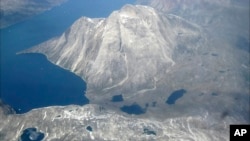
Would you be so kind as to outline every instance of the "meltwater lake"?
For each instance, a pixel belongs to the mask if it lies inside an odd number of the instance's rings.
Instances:
[[[57,105],[67,105],[72,104],[83,105],[89,103],[88,99],[84,95],[86,88],[86,83],[81,78],[70,72],[52,64],[46,60],[45,56],[40,54],[26,54],[16,55],[17,52],[29,48],[49,39],[53,37],[58,36],[64,32],[73,22],[82,16],[85,16],[93,18],[106,17],[113,11],[121,8],[125,3],[133,3],[134,0],[69,0],[65,3],[41,14],[37,15],[22,22],[0,30],[1,64],[1,100],[15,109],[17,113],[24,113],[32,109],[42,107]]]

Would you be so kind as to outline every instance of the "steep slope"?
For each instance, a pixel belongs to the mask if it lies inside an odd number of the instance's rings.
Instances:
[[[200,29],[182,19],[173,15],[164,16],[157,13],[151,8],[142,6],[135,6],[127,5],[119,11],[114,12],[106,19],[91,19],[83,17],[73,24],[71,28],[66,31],[61,37],[50,40],[36,47],[26,51],[27,52],[35,52],[45,54],[49,60],[58,65],[70,70],[83,78],[88,83],[88,91],[101,91],[110,90],[119,87],[120,93],[126,93],[127,96],[136,92],[149,89],[156,87],[155,84],[158,79],[165,76],[171,66],[175,64],[175,56],[174,51],[180,46],[185,44],[187,49],[194,50],[199,47],[197,45],[201,39]],[[196,42],[190,43],[192,40],[196,40]],[[97,95],[101,97],[101,93]]]
[[[249,52],[238,48],[235,40],[229,41],[227,37],[217,36],[218,32],[224,34],[224,29],[214,33],[214,28],[206,28],[198,22],[187,20],[175,15],[158,12],[148,6],[138,6],[126,5],[121,10],[113,12],[107,19],[92,19],[84,17],[75,22],[67,31],[60,36],[20,53],[44,53],[51,62],[75,73],[84,79],[88,85],[86,95],[95,105],[56,107],[37,109],[22,115],[3,115],[4,121],[0,121],[3,126],[1,130],[3,139],[11,139],[15,140],[21,135],[23,130],[32,126],[38,128],[39,132],[46,133],[46,140],[164,140],[216,140],[221,141],[228,140],[228,124],[236,124],[249,123],[249,62]],[[138,104],[147,113],[137,116],[124,114],[119,110],[120,106]],[[184,95],[172,104],[168,104],[168,98],[178,92],[184,92]],[[115,103],[111,102],[112,96],[122,95],[124,101]],[[16,130],[15,134],[7,134],[10,129]],[[247,46],[246,42],[241,46]],[[228,27],[233,26],[229,23]]]
[[[210,34],[211,30],[202,28],[198,24],[191,23],[180,17],[172,14],[164,14],[157,12],[152,8],[145,6],[138,6],[126,5],[121,10],[113,12],[107,19],[92,19],[84,17],[75,22],[65,33],[59,37],[50,40],[35,47],[20,53],[40,53],[45,54],[50,61],[77,74],[85,80],[87,84],[87,90],[86,95],[92,103],[100,104],[109,108],[117,109],[124,105],[138,104],[150,115],[157,116],[161,118],[181,116],[200,115],[209,112],[219,120],[224,120],[224,113],[231,113],[225,115],[237,118],[241,121],[245,121],[249,119],[249,108],[243,105],[249,104],[248,96],[249,92],[249,69],[248,52],[243,51],[233,47],[235,45],[223,38],[219,38]],[[166,104],[166,100],[174,91],[182,89],[188,92],[173,106]],[[111,102],[112,97],[121,93],[125,101],[117,103]],[[153,103],[157,103],[156,106],[147,106]]]

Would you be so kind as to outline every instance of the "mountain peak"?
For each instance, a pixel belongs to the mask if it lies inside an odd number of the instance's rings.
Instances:
[[[121,17],[130,18],[137,18],[141,16],[146,17],[144,16],[156,15],[155,10],[152,8],[147,6],[137,5],[133,6],[135,5],[126,4],[128,5],[123,6],[121,10],[117,11]]]
[[[158,14],[153,8],[137,5],[125,5],[121,10],[114,12],[106,19],[92,19],[85,17],[80,19],[73,24],[70,29],[59,38],[50,40],[26,51],[27,52],[33,52],[45,54],[49,60],[58,65],[75,73],[84,79],[87,83],[87,94],[88,98],[94,101],[98,101],[107,98],[112,97],[114,93],[123,93],[126,100],[136,95],[155,91],[156,87],[160,86],[157,81],[162,80],[176,63],[175,57],[176,50],[181,46],[185,46],[185,49],[190,50],[197,48],[197,43],[193,43],[188,40],[196,40],[199,42],[201,35],[200,31],[184,20],[174,16]]]
[[[41,53],[46,55],[48,59],[55,64],[73,72],[86,81],[87,85],[86,97],[93,103],[103,105],[109,108],[120,107],[130,105],[138,105],[142,111],[147,111],[145,114],[155,115],[161,118],[180,116],[198,113],[197,111],[210,109],[218,115],[222,113],[227,109],[239,110],[245,113],[247,110],[237,107],[233,104],[218,107],[218,103],[234,103],[230,100],[235,100],[235,95],[242,96],[249,93],[248,83],[245,77],[249,72],[246,59],[249,54],[246,55],[219,38],[211,36],[209,32],[211,32],[176,15],[170,14],[163,14],[149,7],[126,5],[121,10],[114,12],[108,17],[104,19],[92,19],[84,17],[75,22],[70,28],[59,37],[47,41],[30,49],[24,51],[21,53]],[[187,93],[173,105],[167,105],[166,99],[179,90],[184,91]],[[117,95],[122,95],[123,101],[116,103],[112,102],[112,98]],[[223,94],[223,98],[216,98],[218,93],[221,97]],[[145,106],[151,104],[155,106]]]

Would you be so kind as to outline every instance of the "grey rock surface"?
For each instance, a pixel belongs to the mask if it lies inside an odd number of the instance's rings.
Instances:
[[[23,129],[31,128],[35,128],[40,132],[45,134],[44,140],[49,141],[84,141],[88,140],[101,141],[135,141],[133,140],[142,141],[148,140],[153,141],[167,141],[165,140],[174,141],[194,140],[201,141],[201,140],[208,141],[222,141],[227,140],[229,131],[226,122],[237,122],[232,119],[228,119],[223,122],[218,124],[215,119],[211,119],[206,113],[201,116],[192,116],[161,120],[135,117],[116,113],[116,112],[101,108],[100,106],[91,104],[82,107],[73,105],[64,107],[50,107],[33,110],[25,114],[19,115],[6,115],[0,114],[0,126],[1,124],[0,133],[0,140],[7,141],[17,141],[21,137]],[[92,128],[92,132],[86,129],[88,126]],[[145,132],[145,130],[152,132],[156,134],[148,134],[151,132]],[[0,112],[2,112],[1,107]]]
[[[193,23],[197,24],[208,31],[214,36],[218,36],[220,38],[225,38],[232,40],[238,37],[231,37],[234,36],[244,36],[245,38],[249,38],[249,23],[249,1],[247,0],[202,0],[178,0],[174,1],[170,0],[137,0],[137,3],[140,4],[149,5],[159,11],[166,13],[171,13],[181,17]]]
[[[158,107],[171,114],[180,112],[179,115],[183,115],[182,109],[188,113],[199,109],[208,108],[219,110],[221,112],[228,109],[232,110],[236,108],[235,97],[243,97],[243,103],[248,104],[249,84],[249,52],[239,49],[225,39],[214,37],[205,29],[178,16],[170,14],[162,14],[147,6],[138,6],[126,5],[121,10],[113,12],[107,19],[93,19],[82,17],[77,21],[64,33],[59,37],[52,39],[33,48],[26,50],[20,53],[44,53],[51,62],[75,73],[84,79],[87,84],[87,88],[86,95],[92,103],[116,107],[122,104],[131,104],[135,102],[142,106],[155,101],[158,103]],[[186,89],[188,96],[182,98],[179,102],[176,107],[166,108],[165,100],[172,92],[181,88]],[[125,101],[115,106],[110,100],[113,95],[122,94]],[[211,97],[211,93],[219,93],[222,98],[215,97]],[[239,111],[248,111],[248,108],[241,107]],[[217,108],[219,103],[223,103],[224,106]]]
[[[197,15],[192,13],[187,17],[183,16],[181,8],[178,14],[156,10],[147,6],[134,5],[126,5],[121,10],[113,12],[110,16],[104,19],[92,19],[85,17],[80,18],[65,32],[60,36],[43,43],[35,47],[18,53],[42,53],[53,63],[73,72],[86,81],[87,85],[86,95],[92,104],[81,107],[75,106],[46,108],[35,110],[23,115],[12,115],[4,118],[9,122],[16,121],[18,125],[33,126],[28,123],[28,119],[34,119],[34,126],[47,133],[46,140],[70,140],[70,138],[77,140],[91,139],[98,140],[195,140],[216,140],[220,141],[228,140],[228,134],[229,124],[249,123],[249,72],[250,68],[248,47],[249,43],[249,29],[246,25],[245,14],[245,8],[236,7],[240,12],[236,15],[244,14],[238,18],[242,18],[243,26],[239,26],[236,22],[228,22],[229,14],[224,14],[235,8],[230,6],[222,7],[218,4],[214,4],[221,7],[222,12],[213,12],[207,16],[201,16],[196,20]],[[130,105],[136,103],[146,110],[145,114],[136,116],[123,114],[119,108],[125,105]],[[172,92],[183,88],[186,92],[185,95],[176,101],[174,105],[169,105],[165,102]],[[111,102],[112,97],[120,94],[124,97],[122,102]],[[92,126],[94,131],[90,133],[79,125]],[[209,16],[213,16],[211,25],[205,22]],[[214,17],[214,13],[221,13],[224,18]],[[60,119],[54,118],[57,113],[61,113]],[[51,116],[46,116],[43,121],[38,119],[48,115],[51,111]],[[7,128],[2,128],[1,132],[6,133]],[[57,121],[65,124],[58,127]],[[32,118],[36,115],[42,115],[37,119]],[[213,22],[221,26],[214,27]],[[144,131],[151,134],[145,136]],[[79,110],[67,111],[72,108]],[[17,130],[18,136],[22,130]],[[196,13],[198,9],[193,9]],[[80,135],[77,133],[87,133]]]

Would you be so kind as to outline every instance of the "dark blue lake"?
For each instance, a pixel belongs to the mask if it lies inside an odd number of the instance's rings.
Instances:
[[[84,95],[86,88],[86,84],[81,78],[70,72],[54,65],[47,61],[43,55],[37,54],[30,54],[16,55],[17,52],[31,47],[49,39],[55,36],[59,36],[61,34],[76,20],[82,16],[85,16],[93,18],[98,17],[106,17],[114,10],[120,9],[125,3],[133,3],[135,0],[69,0],[69,1],[61,5],[43,13],[35,16],[25,21],[0,30],[1,64],[1,99],[6,103],[13,107],[18,113],[23,113],[35,108],[56,105],[65,105],[72,104],[83,105],[89,102],[87,98]]]
[[[120,102],[124,101],[123,96],[121,95],[117,95],[113,96],[111,101],[114,102]]]
[[[171,93],[171,94],[166,101],[166,103],[170,105],[175,104],[175,102],[183,96],[186,92],[186,90],[182,89],[178,90],[177,90]]]
[[[21,141],[41,141],[43,140],[45,136],[44,133],[37,131],[37,129],[35,128],[28,128],[24,130],[20,138]]]
[[[120,107],[120,110],[128,114],[131,114],[138,115],[146,113],[146,109],[142,108],[140,105],[133,103],[135,104],[130,105],[126,105],[122,107]]]

